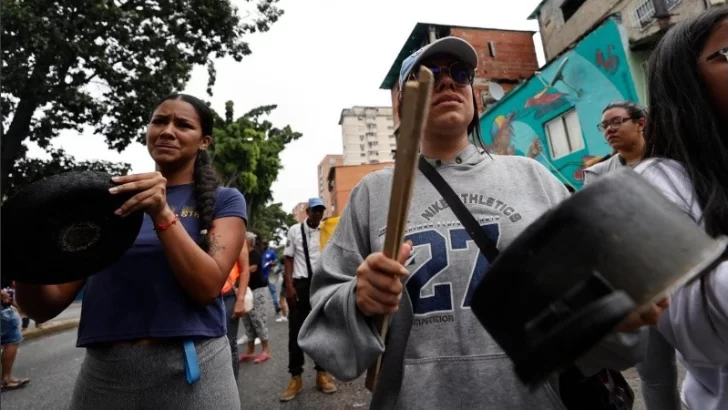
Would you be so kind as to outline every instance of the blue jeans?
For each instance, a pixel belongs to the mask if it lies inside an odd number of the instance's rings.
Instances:
[[[0,345],[13,344],[19,344],[23,339],[21,329],[21,319],[18,313],[13,309],[9,307],[2,309],[0,327],[1,332],[0,339]]]
[[[224,295],[223,298],[225,309],[225,313],[227,321],[227,336],[229,341],[231,352],[233,373],[236,380],[238,379],[239,373],[239,363],[237,338],[240,320],[240,318],[231,318],[236,300],[236,296],[235,292],[231,291]]]
[[[277,290],[276,285],[269,280],[268,287],[269,290],[271,294],[275,310],[277,314],[280,313],[281,309],[279,301],[277,294]]]

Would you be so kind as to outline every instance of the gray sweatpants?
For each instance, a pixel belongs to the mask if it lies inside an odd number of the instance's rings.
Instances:
[[[257,288],[252,291],[254,299],[254,306],[252,310],[244,315],[242,319],[246,332],[249,343],[255,341],[256,337],[263,341],[268,341],[267,320],[267,295],[269,292],[267,285],[266,287]]]
[[[182,343],[167,343],[101,348],[88,348],[76,382],[69,410],[113,410],[210,409],[239,410],[241,406],[239,393],[230,364],[231,353],[227,336],[205,339],[195,343],[201,374],[200,380],[193,384],[186,382]]]

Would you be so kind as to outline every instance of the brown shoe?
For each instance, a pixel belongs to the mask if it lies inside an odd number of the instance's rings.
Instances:
[[[280,401],[285,402],[289,401],[296,397],[298,393],[300,393],[303,389],[303,384],[301,376],[293,376],[290,381],[286,389],[280,397]]]
[[[337,391],[337,387],[336,386],[331,379],[330,375],[326,372],[322,371],[317,371],[316,382],[318,388],[324,393],[329,394],[333,393]]]

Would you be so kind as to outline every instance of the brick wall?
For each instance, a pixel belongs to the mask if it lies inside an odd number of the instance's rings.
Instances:
[[[393,162],[372,164],[336,167],[333,188],[331,194],[333,211],[330,216],[335,217],[340,216],[348,200],[351,190],[360,182],[363,177],[372,172],[380,169],[393,166]]]

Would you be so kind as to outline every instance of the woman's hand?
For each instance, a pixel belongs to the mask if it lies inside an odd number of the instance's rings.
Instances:
[[[669,300],[665,298],[654,304],[648,309],[643,311],[635,311],[629,314],[620,324],[616,329],[617,332],[624,332],[622,333],[632,332],[644,326],[656,325],[659,321],[661,314],[669,307]]]
[[[232,318],[237,319],[237,318],[241,318],[246,313],[245,311],[244,300],[236,300],[233,310]]]
[[[120,208],[115,211],[116,214],[123,217],[135,212],[142,210],[151,216],[155,223],[161,222],[165,222],[174,217],[172,212],[167,205],[166,196],[166,188],[167,180],[158,172],[153,172],[149,173],[137,174],[123,176],[118,176],[111,179],[119,185],[109,190],[111,194],[128,193],[137,193],[133,197],[126,201]]]
[[[400,278],[410,274],[403,265],[410,255],[412,248],[412,243],[408,241],[402,247],[397,261],[387,258],[383,253],[379,252],[369,255],[356,271],[356,303],[359,310],[366,316],[389,314],[397,311],[401,295],[404,288]]]

